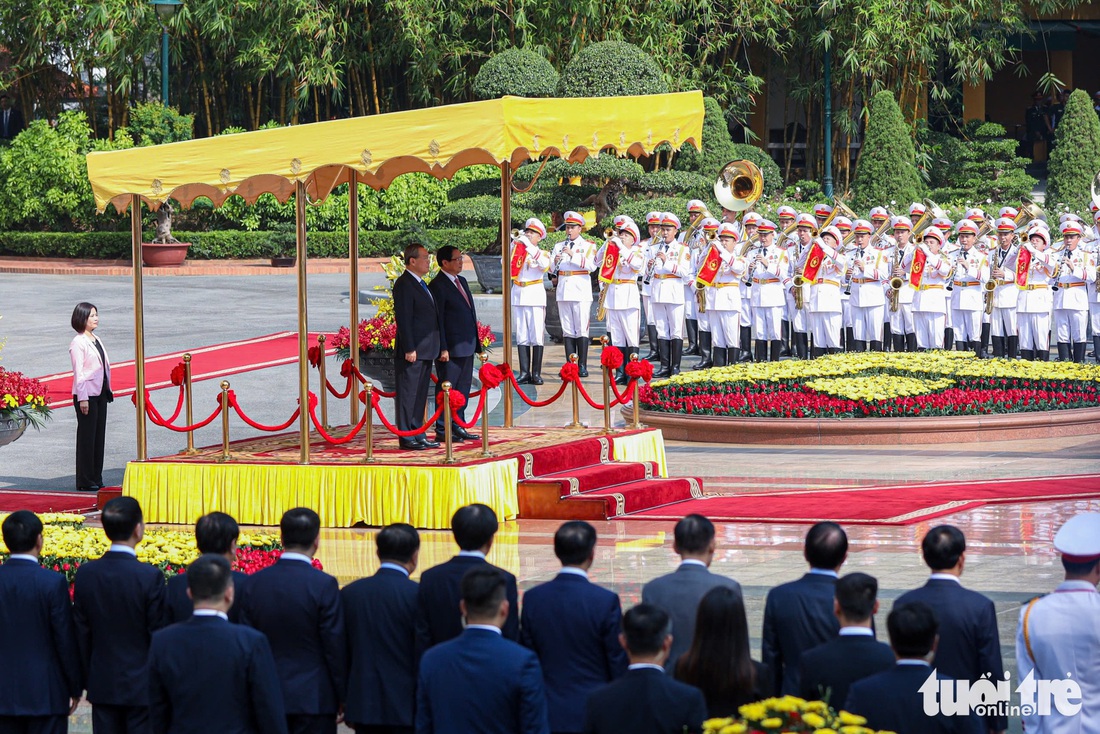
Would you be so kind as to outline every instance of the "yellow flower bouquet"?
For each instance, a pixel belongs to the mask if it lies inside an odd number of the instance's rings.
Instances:
[[[736,717],[710,719],[702,723],[704,734],[781,734],[803,732],[814,734],[876,734],[874,730],[867,727],[865,718],[844,711],[836,712],[823,701],[808,701],[792,696],[783,696],[741,706]],[[880,732],[877,734],[894,734],[889,732]]]

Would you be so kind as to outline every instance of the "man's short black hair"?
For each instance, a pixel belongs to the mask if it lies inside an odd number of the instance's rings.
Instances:
[[[954,568],[958,563],[961,556],[966,549],[965,536],[959,528],[949,525],[941,525],[931,529],[922,540],[922,554],[925,562],[932,571],[941,571]]]
[[[232,574],[231,567],[227,559],[219,555],[210,554],[200,556],[189,565],[185,575],[193,603],[218,601],[222,598],[226,590],[232,582]]]
[[[642,603],[633,607],[623,615],[622,628],[628,651],[634,656],[650,656],[658,653],[665,641],[672,632],[670,617],[666,611],[654,605]]]
[[[97,310],[93,304],[86,302],[81,302],[75,306],[71,319],[71,327],[78,333],[82,333],[85,331],[88,318],[93,310]]]
[[[206,554],[210,553],[224,555],[230,551],[240,534],[238,523],[233,517],[224,512],[214,511],[199,518],[195,526],[196,544],[200,553]]]
[[[403,260],[406,265],[410,263],[412,259],[418,255],[418,251],[423,248],[426,249],[422,244],[415,243],[411,243],[406,245],[403,251]]]
[[[498,521],[495,512],[485,504],[475,503],[459,508],[453,516],[451,526],[454,538],[461,550],[470,551],[479,550],[492,540],[498,528]]]
[[[34,549],[38,538],[43,532],[43,523],[34,513],[27,510],[19,510],[10,514],[2,523],[2,537],[10,553],[26,553]]]
[[[319,535],[320,529],[320,519],[317,513],[311,509],[302,507],[290,509],[283,514],[280,523],[281,537],[284,548],[310,548]]]
[[[589,523],[582,521],[569,521],[560,526],[554,537],[554,551],[556,556],[563,565],[572,566],[583,564],[590,558],[597,541],[597,533],[595,528]]]
[[[938,630],[938,621],[934,610],[928,605],[922,602],[913,602],[894,607],[887,618],[887,626],[891,646],[898,657],[911,658],[923,657],[932,651]]]
[[[438,264],[442,267],[443,263],[449,261],[454,257],[455,253],[459,251],[458,247],[451,245],[442,245],[436,252],[436,259]]]
[[[143,516],[141,507],[137,500],[132,497],[122,496],[110,500],[105,504],[101,516],[101,522],[105,533],[108,539],[115,542],[125,542],[131,538],[139,524],[143,523]]]
[[[697,554],[705,552],[715,536],[715,527],[712,521],[700,514],[689,514],[677,522],[674,531],[674,538],[677,549],[682,553]]]
[[[806,535],[804,550],[804,556],[812,568],[825,569],[835,569],[842,564],[846,556],[848,548],[848,540],[845,532],[841,526],[833,522],[820,522],[813,525]]]
[[[872,576],[859,572],[854,572],[841,577],[837,582],[835,592],[835,598],[845,616],[853,622],[864,622],[872,616],[877,594],[877,580]]]
[[[464,575],[461,582],[461,595],[465,605],[467,617],[485,618],[495,616],[506,596],[506,579],[499,569],[485,564],[479,564]]]
[[[420,540],[418,532],[414,526],[404,523],[393,523],[381,529],[376,538],[376,546],[378,558],[383,562],[409,563],[420,546]]]
[[[1065,573],[1070,576],[1082,577],[1090,575],[1100,563],[1100,559],[1083,562],[1069,562],[1063,555],[1061,562]]]

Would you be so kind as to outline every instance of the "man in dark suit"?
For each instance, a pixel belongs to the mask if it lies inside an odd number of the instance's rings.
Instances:
[[[43,524],[37,516],[25,509],[9,514],[2,523],[2,537],[10,555],[0,569],[0,656],[5,662],[0,668],[0,731],[42,734],[64,734],[67,730],[67,716],[77,708],[82,692],[81,673],[67,583],[62,575],[42,568],[39,564],[43,543]]]
[[[359,734],[411,734],[416,706],[415,687],[416,683],[415,626],[418,585],[408,577],[417,567],[420,543],[418,532],[412,525],[397,523],[384,528],[377,534],[376,547],[381,568],[372,576],[355,581],[341,591],[350,654],[347,703],[345,720]]]
[[[664,664],[669,655],[673,640],[670,617],[661,608],[642,603],[627,611],[623,617],[621,643],[629,657],[629,669],[622,678],[594,692],[588,700],[583,731],[587,734],[619,734],[624,731],[639,734],[678,734],[701,731],[703,721],[707,719],[707,709],[703,693],[696,688],[677,681],[664,673]]]
[[[831,522],[822,522],[814,525],[807,534],[804,546],[804,556],[810,567],[810,571],[800,579],[774,587],[766,596],[763,626],[762,653],[763,661],[775,675],[774,688],[782,695],[797,695],[800,690],[799,673],[799,658],[803,652],[835,638],[839,630],[839,624],[833,612],[835,589],[839,569],[845,561],[848,547],[847,537],[841,526]]]
[[[101,517],[104,531],[112,546],[101,558],[81,565],[74,579],[74,618],[86,682],[87,698],[92,705],[92,725],[94,734],[145,734],[150,731],[147,668],[148,651],[153,632],[167,624],[165,580],[161,569],[137,561],[135,548],[145,535],[142,508],[134,498],[122,496],[106,502]]]
[[[877,599],[877,580],[872,576],[858,572],[845,575],[836,582],[834,612],[840,624],[839,637],[806,651],[800,656],[800,697],[809,700],[825,700],[836,709],[845,702],[850,685],[856,681],[892,668],[896,659],[889,645],[876,641],[872,627],[872,620],[879,607]]]
[[[587,573],[594,561],[597,538],[596,529],[587,522],[571,521],[563,524],[554,535],[554,552],[563,566],[557,578],[526,591],[522,610],[520,642],[538,655],[545,685],[552,732],[579,732],[583,730],[585,704],[591,692],[624,674],[629,663],[619,640],[621,629],[621,605],[618,595],[589,582]]]
[[[420,734],[465,734],[472,731],[481,734],[549,734],[547,706],[538,659],[534,653],[502,637],[501,630],[510,613],[510,605],[506,597],[506,579],[499,569],[484,565],[469,570],[461,580],[461,610],[468,623],[462,635],[426,651],[421,662],[417,687],[416,731]]]
[[[411,244],[406,247],[403,254],[406,270],[395,280],[392,292],[396,325],[395,366],[396,393],[395,406],[397,428],[402,431],[410,431],[422,427],[433,361],[448,362],[450,356],[442,344],[442,317],[424,277],[430,269],[429,255],[423,245]],[[409,450],[420,450],[439,447],[438,443],[427,439],[426,434],[398,439],[400,447]]]
[[[266,635],[272,649],[284,699],[288,731],[292,734],[335,734],[338,716],[346,689],[347,653],[343,613],[336,579],[312,566],[312,559],[319,546],[320,518],[309,508],[295,508],[285,512],[279,524],[284,551],[279,561],[250,577],[244,617],[250,625]]]
[[[234,584],[229,562],[219,554],[206,554],[195,560],[186,573],[189,597],[193,600],[193,615],[187,620],[154,633],[150,649],[149,663],[150,717],[153,732],[160,734],[287,734],[287,728],[282,695],[270,646],[264,635],[246,626],[230,624],[227,613],[234,603]]]
[[[465,278],[461,276],[464,257],[462,251],[450,244],[437,249],[436,258],[441,270],[432,280],[429,286],[442,322],[441,326],[442,348],[449,356],[449,360],[436,362],[436,372],[440,382],[447,381],[469,401],[475,356],[483,350],[478,336],[477,316],[472,294]],[[452,440],[479,440],[480,436],[472,434],[455,422],[452,427]],[[436,441],[443,441],[445,428],[442,414],[435,425]],[[465,406],[455,413],[465,423]]]
[[[457,510],[452,519],[452,532],[460,550],[456,556],[441,564],[423,571],[420,580],[417,605],[417,648],[418,656],[431,647],[461,635],[463,628],[460,606],[462,577],[473,568],[488,565],[486,557],[492,546],[498,523],[495,511],[483,504],[471,504]],[[506,580],[506,594],[509,604],[508,616],[501,630],[505,638],[515,641],[519,639],[518,593],[515,575],[498,568]]]
[[[843,709],[867,719],[867,727],[874,730],[886,730],[902,734],[980,734],[984,725],[976,715],[945,715],[942,711],[932,716],[925,712],[926,696],[921,690],[930,677],[954,683],[952,679],[933,670],[930,663],[937,645],[937,623],[934,611],[921,601],[901,606],[895,605],[887,619],[888,634],[898,663],[890,669],[851,684]]]
[[[709,571],[716,551],[715,527],[709,519],[699,514],[692,514],[680,519],[674,530],[674,550],[681,558],[681,564],[675,572],[652,580],[643,587],[642,602],[663,608],[671,617],[674,633],[671,652],[665,664],[670,674],[677,659],[690,647],[694,634],[697,610],[702,597],[715,586],[727,586],[741,595],[741,588],[737,581]]]
[[[237,541],[239,537],[239,526],[233,517],[225,513],[215,511],[199,518],[195,526],[195,537],[198,550],[204,555],[210,554],[223,557],[231,564],[236,561]],[[191,618],[193,609],[192,599],[188,592],[188,580],[185,572],[169,578],[167,584],[167,598],[169,623],[185,622]],[[228,612],[229,621],[240,624],[248,576],[240,571],[233,571],[234,603]]]
[[[17,108],[13,107],[10,97],[6,94],[0,94],[0,141],[9,142],[13,140],[25,127],[25,122],[22,112]]]
[[[935,611],[939,624],[939,641],[933,663],[936,670],[950,678],[969,681],[971,685],[985,675],[993,681],[1003,681],[1003,666],[995,607],[993,601],[977,592],[963,588],[960,580],[965,564],[965,536],[957,527],[942,524],[930,530],[922,540],[922,555],[932,574],[925,585],[902,595],[895,602],[895,607],[918,601],[925,603]],[[1006,716],[990,715],[985,718],[988,731],[1005,732],[1008,723]]]

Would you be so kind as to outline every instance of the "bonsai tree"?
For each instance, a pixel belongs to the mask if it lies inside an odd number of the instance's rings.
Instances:
[[[1017,201],[1031,192],[1037,180],[1026,173],[1027,160],[1016,155],[1017,141],[1007,137],[1003,125],[970,119],[960,130],[961,140],[949,134],[925,131],[923,148],[930,168],[931,199],[938,202],[949,201],[981,201],[1004,202]]]
[[[482,66],[472,81],[472,90],[476,99],[494,99],[508,95],[537,98],[552,96],[559,81],[559,74],[548,61],[537,53],[525,49],[513,48],[492,56]]]
[[[572,58],[563,71],[558,83],[557,94],[562,97],[594,97],[623,96],[667,93],[668,89],[660,68],[651,56],[636,45],[620,41],[605,41],[587,46]]]
[[[155,238],[151,241],[155,244],[181,244],[171,233],[171,223],[173,210],[169,202],[164,202],[155,213],[156,222],[155,229]]]
[[[1046,200],[1048,207],[1063,204],[1076,211],[1088,211],[1091,183],[1100,168],[1100,121],[1094,111],[1088,94],[1082,90],[1075,90],[1070,96],[1056,131],[1056,144],[1050,156],[1048,167],[1049,173]]]
[[[907,203],[919,199],[923,189],[916,163],[915,148],[911,134],[891,91],[881,91],[873,97],[861,155],[853,183],[852,206],[858,210],[866,210],[873,206],[887,204],[892,201]]]

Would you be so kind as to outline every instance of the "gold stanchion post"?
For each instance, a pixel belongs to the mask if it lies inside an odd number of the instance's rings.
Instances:
[[[186,424],[189,426],[193,425],[193,400],[192,369],[191,364],[192,356],[189,352],[183,355],[184,371],[185,415]],[[193,455],[197,453],[194,444],[194,431],[190,429],[187,433],[187,447],[182,453],[186,455]]]
[[[611,370],[608,366],[602,364],[602,353],[601,356],[601,362],[603,374],[603,382],[602,386],[604,410],[604,427],[603,431],[604,435],[612,433],[611,424],[611,412],[610,383],[613,378],[613,374]],[[604,335],[600,339],[603,350],[606,350],[610,341],[608,336]]]
[[[637,430],[645,428],[645,425],[641,424],[639,413],[640,409],[639,405],[640,401],[639,399],[640,389],[639,384],[640,380],[635,379],[632,397],[633,424],[630,428]],[[631,356],[631,362],[636,362],[638,359],[636,354]]]
[[[373,387],[372,382],[368,381],[364,383],[364,392],[366,400],[365,411],[366,411],[365,426],[365,435],[366,451],[363,463],[370,464],[375,462],[373,455],[373,418],[372,395]]]
[[[220,384],[221,392],[220,399],[222,419],[222,454],[218,461],[223,462],[227,462],[231,460],[229,445],[229,410],[230,408],[228,394],[230,387],[230,383],[223,380]]]
[[[328,418],[327,400],[328,394],[326,369],[325,350],[326,336],[320,333],[317,338],[320,355],[319,364],[320,394],[321,422],[326,431],[330,429]]]
[[[443,412],[445,424],[445,464],[452,464],[456,461],[453,456],[452,421],[452,411],[450,401],[450,394],[452,387],[450,381],[445,381],[439,386],[443,392]]]
[[[489,419],[488,396],[488,389],[483,382],[481,387],[482,413],[482,435],[481,437],[482,445],[481,458],[493,457],[493,453],[489,449]],[[487,352],[482,352],[478,355],[483,365],[488,362],[489,358]],[[501,389],[507,389],[506,385]]]
[[[579,402],[580,398],[579,391],[579,377],[578,380],[572,382],[572,388],[571,392],[572,398],[572,422],[570,427],[575,428],[579,428],[583,427],[579,418]],[[567,356],[570,363],[576,365],[578,362],[578,357],[575,353]]]

